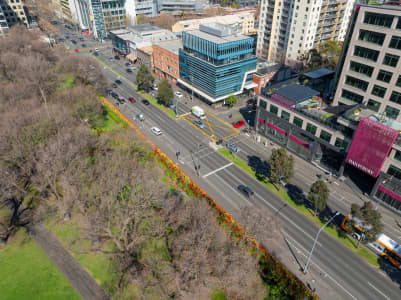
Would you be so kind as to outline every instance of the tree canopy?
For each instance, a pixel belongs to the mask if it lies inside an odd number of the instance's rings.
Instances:
[[[164,79],[159,83],[158,88],[158,98],[159,98],[161,102],[163,102],[166,106],[172,103],[174,98],[174,92],[172,88],[170,83],[165,79]]]
[[[146,66],[142,64],[139,69],[136,76],[136,82],[140,90],[145,90],[145,91],[149,90],[152,85],[153,84],[155,79],[153,75],[151,74],[149,70]]]
[[[308,195],[308,199],[312,202],[315,211],[315,215],[319,212],[323,211],[326,207],[329,194],[329,192],[328,188],[326,184],[323,180],[319,180],[315,182],[314,182],[311,187]]]
[[[294,159],[292,155],[288,154],[286,148],[273,148],[271,156],[268,162],[270,166],[270,181],[274,184],[278,184],[282,181],[288,183],[294,173]]]
[[[302,66],[301,67],[302,71],[307,71],[319,68],[325,67],[329,69],[335,70],[337,66],[341,52],[342,48],[342,42],[338,41],[328,40],[317,48],[311,49],[306,53],[302,54],[298,57],[298,61],[300,61]]]
[[[230,106],[230,107],[234,106],[237,102],[237,97],[233,95],[230,95],[225,101],[226,105]]]

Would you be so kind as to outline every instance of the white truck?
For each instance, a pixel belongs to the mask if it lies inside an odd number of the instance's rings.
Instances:
[[[205,119],[206,117],[206,116],[203,109],[201,107],[197,106],[193,106],[192,109],[192,114],[201,119]]]

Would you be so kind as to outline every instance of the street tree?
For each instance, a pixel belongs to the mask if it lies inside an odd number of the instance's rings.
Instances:
[[[164,79],[159,83],[158,88],[158,98],[167,106],[173,102],[174,96],[174,92],[172,88],[170,83],[165,79]]]
[[[226,104],[230,107],[234,106],[237,102],[237,100],[236,96],[232,95],[230,95],[225,101]]]
[[[154,82],[155,78],[154,77],[146,66],[142,64],[137,73],[136,78],[136,82],[138,86],[139,89],[142,90],[148,91]]]
[[[270,166],[270,180],[280,191],[280,186],[279,184],[283,182],[288,183],[294,173],[294,159],[292,155],[288,154],[286,148],[282,148],[276,149],[275,147],[272,151],[272,154],[268,162]]]
[[[322,211],[326,208],[329,192],[328,188],[326,184],[323,180],[319,180],[315,182],[314,182],[311,187],[308,196],[308,198],[312,203],[314,207],[314,213],[316,217],[317,213]]]
[[[361,242],[365,244],[372,242],[376,240],[376,236],[382,232],[383,226],[381,219],[381,215],[379,211],[375,207],[372,201],[366,201],[361,207],[359,204],[353,203],[351,206],[351,216],[352,214],[351,222],[351,226],[348,226],[351,234],[356,232],[357,241],[358,239],[357,248]],[[360,229],[356,228],[357,225]]]

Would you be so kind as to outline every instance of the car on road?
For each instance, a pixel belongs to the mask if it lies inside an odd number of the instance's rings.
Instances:
[[[119,97],[119,101],[121,104],[126,103],[126,100],[125,99],[121,97],[120,99]]]
[[[84,38],[82,37],[79,38],[80,41],[84,41]]]
[[[195,120],[194,123],[195,125],[202,129],[205,127],[203,123],[199,120]]]
[[[170,103],[169,108],[173,110],[175,110],[176,106],[174,103]]]
[[[119,60],[120,60],[120,58],[117,54],[115,57],[114,55],[114,59]]]
[[[141,121],[143,122],[145,119],[143,114],[141,113],[140,113],[136,115],[136,118]]]
[[[136,101],[133,97],[129,97],[128,100],[132,103],[136,103]]]
[[[111,95],[113,98],[118,99],[119,99],[119,95],[117,93],[113,92],[112,91]]]
[[[113,57],[109,57],[109,60],[112,61],[114,60]]]
[[[162,134],[162,131],[157,127],[152,127],[151,130],[154,134],[158,136]]]
[[[122,83],[121,80],[117,79],[116,81],[115,79],[115,83],[119,85],[123,84]]]
[[[94,49],[96,50],[94,51],[99,52],[99,49],[97,48]]]
[[[177,91],[176,93],[175,91],[175,95],[179,98],[183,97],[183,94],[181,92]]]
[[[107,89],[106,92],[108,95],[111,95],[113,91],[111,89]]]
[[[82,45],[81,43],[81,47],[86,48],[87,46],[87,45],[83,43]]]
[[[236,144],[232,143],[227,143],[226,145],[228,149],[232,152],[236,152],[234,153],[240,152],[240,149]]]
[[[245,121],[243,120],[241,120],[233,124],[234,128],[238,128],[242,127],[245,123]]]
[[[78,43],[74,40],[71,40],[71,43],[75,45],[76,44]]]
[[[157,85],[155,84],[153,84],[152,87],[153,90],[157,91],[158,89]]]
[[[112,86],[113,88],[117,88],[119,86],[115,83],[113,83]]]
[[[127,66],[127,67],[131,65],[128,61],[127,63],[126,61],[125,66]]]
[[[148,100],[144,99],[143,98],[142,103],[145,105],[149,105],[150,103]]]
[[[127,73],[132,73],[132,70],[128,68],[126,70]]]
[[[60,37],[59,42],[63,42],[61,43],[65,42],[65,39],[61,38]]]
[[[92,54],[95,56],[99,56],[98,52],[93,52]]]
[[[250,188],[247,186],[243,185],[239,185],[238,188],[238,190],[245,194],[248,198],[249,198],[254,195],[254,193],[251,188]]]

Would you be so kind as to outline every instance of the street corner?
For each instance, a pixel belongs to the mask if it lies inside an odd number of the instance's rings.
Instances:
[[[205,119],[200,119],[190,113],[185,114],[181,116],[181,120],[182,119],[201,132],[209,138],[214,142],[232,137],[240,133],[239,131],[229,124],[216,116],[206,111],[206,115]]]

